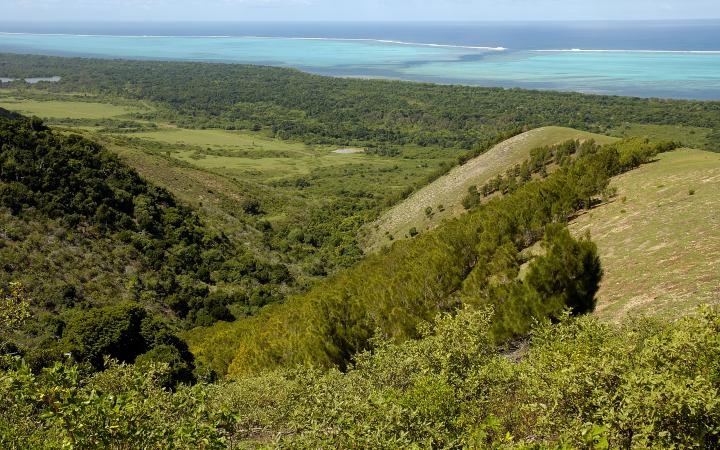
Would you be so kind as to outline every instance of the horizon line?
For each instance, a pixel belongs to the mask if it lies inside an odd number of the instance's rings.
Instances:
[[[493,23],[564,23],[587,22],[715,22],[720,21],[720,17],[714,18],[679,18],[675,19],[661,18],[640,18],[618,19],[601,18],[597,19],[580,18],[576,19],[485,19],[471,20],[449,19],[436,20],[430,19],[415,19],[411,20],[395,19],[365,19],[361,20],[343,19],[308,20],[290,19],[257,19],[243,20],[209,19],[194,20],[190,19],[177,19],[155,20],[133,19],[110,20],[89,18],[80,20],[60,19],[53,20],[47,19],[0,19],[0,23],[11,24],[76,24],[97,23],[101,24],[118,23],[126,24],[130,23],[147,24],[186,23],[223,23],[227,24],[238,23],[322,23],[326,24],[333,23],[446,23],[450,24]]]

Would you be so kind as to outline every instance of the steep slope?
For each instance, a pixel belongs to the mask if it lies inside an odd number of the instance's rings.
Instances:
[[[531,150],[538,147],[557,144],[570,139],[583,140],[593,139],[602,144],[613,142],[615,138],[562,127],[543,127],[526,132],[504,141],[481,155],[453,169],[447,174],[416,192],[407,199],[388,210],[375,222],[366,227],[364,241],[366,251],[374,251],[396,239],[401,239],[407,236],[411,228],[421,231],[431,229],[437,226],[444,220],[457,216],[465,211],[461,203],[470,186],[480,186],[528,158]]]
[[[193,210],[178,202],[172,194],[148,182],[116,156],[95,142],[74,134],[69,135],[51,130],[38,119],[15,118],[0,111],[10,119],[0,118],[0,281],[0,287],[18,280],[26,286],[37,316],[56,317],[75,309],[113,305],[125,300],[134,300],[173,319],[183,319],[189,324],[232,319],[227,307],[259,307],[266,299],[264,295],[276,295],[290,278],[286,267],[255,259],[246,248],[206,224]]]
[[[685,149],[659,155],[658,161],[618,177],[611,182],[619,192],[615,199],[578,217],[569,227],[577,236],[589,231],[600,252],[605,274],[598,296],[597,314],[604,318],[620,321],[633,314],[649,314],[673,319],[694,310],[695,306],[702,303],[720,304],[720,190],[720,155],[704,151]]]

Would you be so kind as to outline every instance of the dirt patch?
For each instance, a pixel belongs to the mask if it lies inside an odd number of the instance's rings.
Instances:
[[[333,153],[340,154],[354,154],[365,153],[365,149],[355,148],[343,148],[335,150],[334,149]]]

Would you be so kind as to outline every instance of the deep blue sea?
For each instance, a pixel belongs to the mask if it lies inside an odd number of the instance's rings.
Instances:
[[[707,99],[720,99],[720,20],[708,21],[603,22],[453,23],[94,23],[43,24],[39,23],[0,23],[0,52],[138,59],[184,60],[259,64],[298,68],[309,72],[335,76],[376,77],[443,83],[547,89],[630,96]],[[31,76],[50,76],[54,74],[27,74]]]

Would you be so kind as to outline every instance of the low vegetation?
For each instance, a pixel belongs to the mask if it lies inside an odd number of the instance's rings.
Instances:
[[[409,230],[428,230],[436,227],[444,220],[454,217],[464,212],[463,202],[469,190],[475,186],[480,187],[531,157],[531,151],[544,146],[554,145],[569,140],[592,140],[599,143],[610,143],[614,139],[606,136],[560,127],[543,127],[526,132],[505,140],[482,154],[453,169],[438,179],[416,191],[406,199],[388,209],[375,221],[364,229],[363,242],[366,250],[376,250],[384,246],[391,244],[393,240],[400,239],[413,235]]]
[[[657,161],[613,179],[610,186],[618,193],[611,201],[577,217],[569,226],[577,237],[589,232],[598,246],[605,273],[598,295],[597,315],[606,319],[622,321],[632,314],[646,314],[672,319],[691,312],[701,303],[717,304],[720,298],[720,200],[717,195],[720,190],[720,155],[703,151],[684,149],[659,155]]]
[[[720,445],[720,401],[717,368],[720,363],[720,317],[716,311],[702,309],[698,315],[671,323],[637,319],[619,327],[590,318],[569,319],[562,315],[558,324],[543,323],[535,327],[525,346],[511,354],[496,352],[492,335],[492,310],[464,310],[454,316],[440,315],[433,326],[421,326],[421,340],[396,344],[377,338],[373,352],[361,353],[346,372],[305,369],[267,373],[261,376],[212,385],[181,386],[175,393],[161,388],[165,365],[139,367],[111,364],[106,372],[83,378],[75,366],[61,363],[34,375],[21,361],[5,359],[0,382],[0,444],[5,448],[94,448],[108,446],[119,448],[382,448],[505,448],[509,449],[624,448],[714,448]]]

